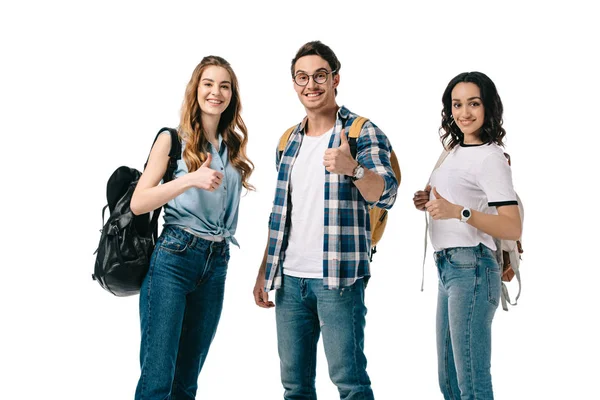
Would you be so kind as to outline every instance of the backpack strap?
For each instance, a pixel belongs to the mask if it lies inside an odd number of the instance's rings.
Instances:
[[[280,138],[280,140],[278,146],[278,159],[281,160],[284,151],[286,147],[288,141],[291,134],[296,128],[299,125],[294,125],[286,130]]]
[[[163,182],[166,183],[174,179],[174,173],[177,167],[177,162],[181,157],[181,144],[178,133],[176,129],[164,127],[158,132],[156,140],[161,133],[165,131],[169,131],[171,135],[171,148],[169,154],[169,161],[165,175],[163,177]]]
[[[177,166],[177,162],[181,157],[181,144],[177,130],[172,128],[164,127],[159,130],[159,131],[155,137],[151,149],[152,149],[158,138],[164,131],[169,131],[171,138],[171,147],[169,153],[169,162],[167,166],[167,169],[163,178],[164,183],[171,181],[174,177],[173,175],[175,171]],[[145,170],[149,159],[149,154],[143,169]]]
[[[501,282],[502,287],[501,290],[501,299],[502,307],[504,311],[508,311],[507,303],[513,306],[516,306],[521,293],[521,279],[518,264],[519,263],[515,261],[514,263],[511,263],[511,267],[514,272],[517,279],[518,285],[518,292],[514,300],[514,303],[511,301],[507,286],[504,282]]]
[[[361,130],[364,125],[368,120],[366,117],[357,116],[353,121],[349,129],[348,137],[348,141],[352,157],[356,160],[357,150],[357,141],[360,135]]]
[[[169,131],[171,138],[171,147],[169,153],[169,160],[166,171],[163,177],[163,184],[173,180],[175,171],[177,167],[177,162],[181,157],[181,142],[177,130],[172,128],[163,127],[158,132],[152,144],[152,148],[160,135],[165,131]],[[158,236],[158,220],[162,207],[160,207],[153,211],[150,224],[152,231],[153,242],[156,243]],[[144,165],[144,169],[146,168],[149,158],[149,157]]]
[[[425,277],[424,271],[427,254],[428,234],[429,220],[426,212],[424,212],[425,218],[424,246],[424,253],[422,265],[422,276],[421,291],[424,291],[424,275]],[[431,173],[427,184],[430,184],[431,176],[435,170],[439,168],[447,157],[450,152],[444,148],[437,161]]]

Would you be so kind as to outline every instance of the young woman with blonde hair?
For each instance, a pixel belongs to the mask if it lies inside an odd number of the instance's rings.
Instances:
[[[159,185],[167,169],[172,139],[168,131],[158,138],[151,152],[147,166],[138,183],[131,202],[131,210],[140,215],[164,206],[164,227],[151,258],[149,270],[143,282],[140,293],[141,347],[140,352],[141,374],[135,395],[135,399],[195,398],[198,377],[216,331],[222,309],[230,243],[238,245],[234,237],[237,223],[241,188],[253,190],[248,181],[254,166],[246,155],[247,130],[241,116],[241,104],[237,79],[229,63],[218,56],[208,56],[196,67],[186,89],[178,132],[182,147],[182,154],[175,171],[173,180]]]

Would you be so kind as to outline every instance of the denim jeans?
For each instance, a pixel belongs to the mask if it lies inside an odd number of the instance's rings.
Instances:
[[[312,400],[317,399],[315,384],[316,368],[317,344],[321,332],[331,380],[337,387],[342,400],[374,399],[370,380],[366,371],[367,360],[364,354],[364,338],[365,318],[367,311],[364,302],[364,279],[360,279],[352,286],[335,290],[324,289],[322,279],[305,279],[284,275],[282,287],[276,291],[275,302],[277,332],[282,384],[285,390],[284,400]]]
[[[141,346],[140,353],[141,373],[135,396],[135,400],[195,399],[197,380],[217,328],[222,308],[229,250],[228,242],[216,242],[205,240],[176,227],[166,226],[163,230],[152,256],[148,273],[142,284],[139,301],[141,326]]]
[[[491,360],[491,325],[500,298],[501,278],[500,271],[494,252],[481,244],[474,247],[460,247],[446,249],[435,253],[435,259],[438,271],[439,285],[437,316],[437,345],[439,386],[446,400],[493,400],[492,382],[490,370]]]

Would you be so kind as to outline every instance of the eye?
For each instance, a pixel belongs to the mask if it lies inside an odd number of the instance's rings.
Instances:
[[[222,85],[221,88],[225,90],[229,90],[230,89],[229,85]]]
[[[459,103],[455,103],[451,106],[454,108],[460,108],[461,104]]]
[[[205,82],[204,85],[205,87],[209,87],[213,85],[212,84],[208,82]]]
[[[300,73],[302,74],[297,74],[295,80],[300,83],[303,83],[307,81],[308,77],[306,74]]]
[[[315,73],[315,79],[320,81],[325,79],[327,75],[326,74],[326,73],[322,71]]]
[[[472,103],[471,101],[470,106],[475,107],[481,106],[480,105],[480,103],[475,101],[473,102]]]

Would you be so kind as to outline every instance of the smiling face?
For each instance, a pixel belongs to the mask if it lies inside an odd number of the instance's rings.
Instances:
[[[339,74],[333,75],[330,67],[327,61],[321,57],[316,55],[309,55],[299,58],[296,62],[294,70],[294,76],[300,73],[311,75],[306,86],[300,86],[294,82],[294,88],[301,102],[307,110],[317,110],[325,108],[335,107],[336,103],[335,98],[335,89],[339,83]],[[327,81],[320,84],[316,83],[314,79],[314,74],[318,74],[323,71],[327,76]]]
[[[218,66],[208,66],[203,72],[198,86],[197,99],[202,113],[215,116],[220,116],[226,110],[230,103],[232,96],[232,86],[230,74],[225,68]]]
[[[481,96],[480,89],[476,84],[468,82],[460,82],[454,87],[451,94],[452,104],[452,115],[455,122],[464,135],[464,144],[481,143],[479,135],[484,122],[485,112]]]

